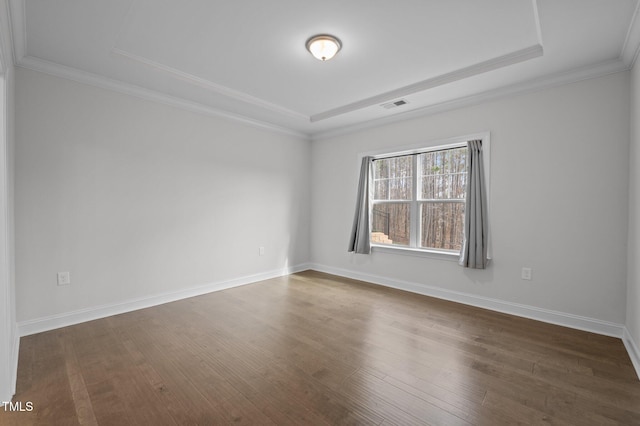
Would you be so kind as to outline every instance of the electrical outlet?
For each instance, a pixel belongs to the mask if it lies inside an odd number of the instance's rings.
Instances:
[[[57,275],[57,285],[59,286],[70,285],[71,282],[70,277],[70,272],[58,272]]]
[[[262,256],[265,254],[265,247],[259,247],[259,255]]]
[[[532,268],[527,267],[523,267],[521,273],[521,278],[524,280],[532,280]]]

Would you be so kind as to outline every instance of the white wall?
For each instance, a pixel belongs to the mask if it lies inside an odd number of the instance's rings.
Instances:
[[[13,261],[14,255],[13,232],[14,223],[13,208],[14,203],[13,178],[13,143],[12,128],[13,110],[12,105],[13,87],[13,67],[8,67],[0,78],[0,141],[0,306],[0,401],[9,401],[14,393],[16,380],[17,356],[19,340],[16,324],[14,269]]]
[[[15,124],[15,110],[14,106],[15,92],[15,70],[13,66],[10,66],[5,73],[7,96],[5,107],[6,111],[7,156],[8,208],[8,225],[9,297],[10,310],[9,314],[10,322],[11,356],[10,361],[11,375],[11,389],[15,392],[17,376],[18,355],[20,338],[17,325],[16,304],[15,261],[15,138],[14,134]]]
[[[151,296],[259,274],[280,273],[309,261],[309,213],[310,143],[302,139],[186,111],[19,68],[17,73],[16,122],[16,253],[17,315],[20,323]],[[56,286],[56,272],[70,271],[71,286]],[[259,256],[258,247],[265,246],[265,256]]]
[[[9,401],[15,392],[19,342],[18,332],[16,323],[14,265],[14,130],[14,110],[13,105],[14,93],[14,72],[8,22],[7,4],[3,1],[0,5],[0,69],[1,75],[0,102],[0,401]]]
[[[8,182],[8,147],[6,135],[6,84],[4,76],[0,76],[0,124],[0,304],[0,401],[9,401],[13,393],[11,386],[11,348],[13,343],[11,337],[11,328],[15,320],[11,318],[12,305],[11,300],[11,289],[8,271],[10,267],[8,248],[9,244],[9,237],[8,214],[9,209],[8,196],[9,191]]]
[[[626,325],[634,352],[637,370],[640,376],[640,270],[640,225],[638,219],[640,212],[640,129],[640,67],[637,63],[631,73],[631,135],[630,160],[629,214],[627,280],[627,310]]]
[[[312,146],[312,260],[318,268],[356,276],[373,276],[410,284],[415,288],[430,286],[438,289],[525,305],[620,325],[625,322],[629,122],[629,73],[620,73],[423,118],[413,119],[316,142]],[[465,135],[482,131],[491,131],[491,196],[490,205],[494,261],[487,271],[465,270],[453,262],[377,252],[367,256],[347,253],[348,236],[352,225],[359,168],[358,153]],[[522,266],[533,267],[533,281],[520,280]]]

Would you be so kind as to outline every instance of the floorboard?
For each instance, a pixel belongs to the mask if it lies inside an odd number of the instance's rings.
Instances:
[[[33,404],[33,411],[11,412],[0,410],[0,425],[326,425],[349,424],[376,425],[539,425],[640,425],[640,384],[621,340],[597,335],[311,271],[291,275],[21,338],[16,402]]]

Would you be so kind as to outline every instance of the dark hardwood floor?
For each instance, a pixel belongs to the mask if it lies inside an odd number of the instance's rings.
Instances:
[[[500,425],[505,424],[640,425],[640,385],[621,340],[574,330],[310,271],[30,336],[21,339],[16,402],[33,403],[33,411],[0,412],[0,425],[202,425],[225,424],[268,425],[380,424],[385,425]]]

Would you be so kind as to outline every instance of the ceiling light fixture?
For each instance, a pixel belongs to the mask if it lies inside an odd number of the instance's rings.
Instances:
[[[330,35],[323,34],[311,37],[306,43],[307,50],[316,58],[322,61],[325,61],[333,58],[342,46],[340,40],[335,37]]]

